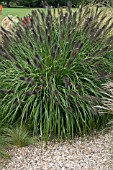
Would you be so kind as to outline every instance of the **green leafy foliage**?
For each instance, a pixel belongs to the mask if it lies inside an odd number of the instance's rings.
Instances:
[[[75,133],[80,135],[84,133],[89,133],[92,129],[97,128],[107,120],[98,115],[97,109],[93,107],[95,105],[99,103],[102,96],[100,89],[101,87],[101,83],[106,81],[109,79],[113,61],[112,56],[112,51],[113,47],[112,38],[108,34],[111,30],[113,26],[112,22],[112,18],[106,18],[106,16],[101,15],[102,11],[97,7],[94,11],[88,7],[83,9],[81,6],[78,11],[73,13],[69,5],[65,14],[63,13],[62,9],[57,8],[57,16],[55,9],[51,10],[48,6],[45,13],[43,10],[39,10],[32,11],[29,23],[27,16],[24,18],[26,22],[23,27],[23,22],[20,22],[16,28],[15,26],[13,34],[1,28],[4,42],[0,47],[0,106],[4,117],[3,121],[6,121],[11,124],[16,121],[20,121],[21,124],[26,123],[33,129],[33,131],[48,139],[53,133],[58,135],[58,138],[65,137],[73,137]]]

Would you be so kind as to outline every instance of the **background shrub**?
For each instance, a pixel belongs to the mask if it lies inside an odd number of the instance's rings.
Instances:
[[[47,3],[52,6],[57,7],[58,2],[60,6],[66,6],[68,2],[71,2],[73,6],[74,7],[78,7],[80,5],[84,5],[92,3],[92,4],[96,4],[100,3],[104,5],[112,6],[113,4],[113,0],[69,0],[71,1],[67,0],[46,0]],[[1,4],[4,6],[11,7],[9,6],[13,7],[17,7],[19,6],[23,7],[21,6],[28,7],[42,7],[42,2],[45,2],[45,0],[41,1],[43,0],[16,0],[16,3],[15,0],[0,0]]]
[[[23,26],[22,21],[18,26],[14,28],[14,33],[10,33],[2,28],[2,34],[4,42],[0,47],[0,106],[4,117],[3,121],[8,123],[19,122],[29,125],[33,130],[35,132],[48,139],[53,133],[58,135],[58,138],[64,137],[73,137],[75,133],[80,135],[84,133],[90,133],[93,128],[98,128],[107,121],[107,117],[97,115],[98,110],[92,106],[101,102],[101,98],[103,95],[101,92],[101,83],[106,81],[112,77],[111,74],[113,62],[112,56],[113,42],[112,44],[113,38],[109,36],[109,32],[113,28],[112,18],[106,18],[106,17],[98,7],[96,9],[86,8],[82,8],[80,7],[78,12],[72,12],[72,11],[69,5],[67,11],[64,15],[62,9],[52,10],[48,7],[45,12],[39,9],[32,12],[29,23],[27,17],[24,18],[27,24]]]

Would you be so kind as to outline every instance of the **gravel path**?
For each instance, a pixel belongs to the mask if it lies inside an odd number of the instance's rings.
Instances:
[[[109,148],[111,139],[112,136],[113,138],[113,134],[111,131],[110,133],[104,134],[100,134],[97,136],[88,138],[86,137],[82,138],[77,138],[70,144],[67,142],[55,143],[51,142],[49,143],[47,148],[42,148],[38,146],[30,146],[22,148],[14,148],[10,151],[11,157],[12,155],[11,160],[9,160],[4,163],[3,162],[0,168],[0,170],[113,170],[113,166],[108,163],[110,159],[110,152]]]

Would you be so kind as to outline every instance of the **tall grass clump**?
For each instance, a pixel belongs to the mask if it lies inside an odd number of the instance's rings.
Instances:
[[[39,134],[47,139],[53,134],[58,135],[58,138],[65,137],[73,137],[75,133],[80,135],[87,132],[90,133],[92,129],[97,128],[104,122],[105,123],[106,118],[98,115],[97,109],[93,107],[95,105],[101,102],[101,83],[110,79],[110,74],[113,63],[112,53],[113,45],[113,37],[108,35],[109,31],[113,28],[112,18],[107,18],[103,15],[101,15],[102,11],[97,7],[94,11],[88,7],[84,9],[80,6],[79,11],[73,13],[69,3],[66,13],[63,13],[61,8],[54,9],[46,8],[45,11],[39,9],[32,11],[32,15],[30,16],[30,22],[28,22],[27,15],[24,19],[26,20],[26,26],[21,22],[15,27],[13,33],[7,31],[1,27],[3,42],[0,46],[0,107],[4,117],[3,122],[8,122],[9,124],[18,121],[22,124],[24,123],[31,127],[35,133]]]

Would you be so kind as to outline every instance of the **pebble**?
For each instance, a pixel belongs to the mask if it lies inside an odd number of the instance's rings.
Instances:
[[[46,150],[46,148],[42,148],[42,149],[38,146],[33,145],[26,147],[20,148],[14,147],[9,153],[11,152],[11,159],[2,163],[2,166],[0,163],[0,170],[113,170],[113,165],[111,162],[110,142],[113,136],[113,134],[111,131],[106,134],[99,134],[98,136],[90,137],[83,137],[82,141],[81,142],[81,138],[77,138],[70,144],[67,142],[55,143],[49,142],[49,143]]]

